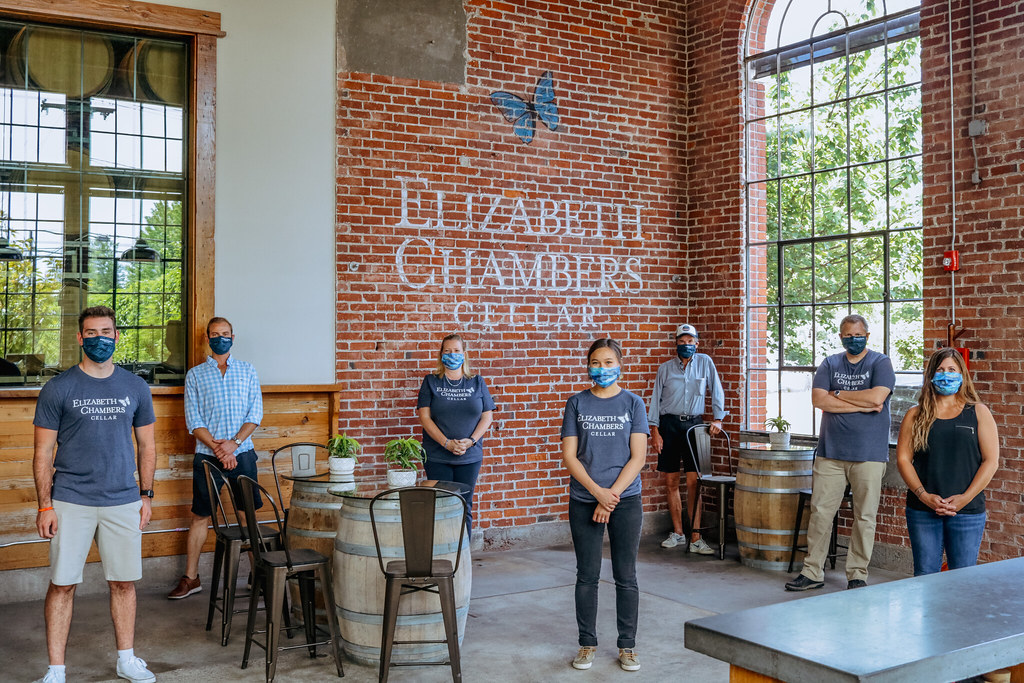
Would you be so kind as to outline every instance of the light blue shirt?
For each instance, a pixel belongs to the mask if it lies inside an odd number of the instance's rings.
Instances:
[[[185,377],[185,397],[184,402],[186,424],[190,435],[198,428],[206,428],[215,439],[233,439],[244,423],[260,424],[263,416],[262,393],[257,373],[251,364],[237,360],[229,355],[227,361],[227,371],[222,375],[216,360],[208,355],[205,362],[190,369]],[[236,453],[255,449],[251,437],[246,439],[238,446]],[[196,452],[212,455],[212,450],[196,439]]]
[[[658,369],[648,412],[648,423],[657,428],[660,424],[660,415],[704,415],[706,395],[710,384],[713,420],[721,420],[728,415],[724,407],[724,391],[715,366],[710,356],[700,353],[695,353],[686,365],[678,358],[663,363]]]

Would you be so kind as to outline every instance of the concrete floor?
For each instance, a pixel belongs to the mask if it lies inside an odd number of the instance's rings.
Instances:
[[[640,612],[637,646],[643,668],[634,674],[618,668],[615,647],[614,589],[608,560],[603,566],[598,631],[602,644],[593,668],[579,672],[569,666],[577,648],[573,603],[574,557],[571,547],[488,552],[475,555],[472,597],[462,653],[462,664],[465,681],[659,681],[684,679],[701,683],[728,682],[728,664],[683,648],[683,623],[690,619],[805,597],[806,593],[787,593],[782,588],[788,574],[746,568],[737,562],[733,544],[724,560],[659,548],[660,536],[643,538],[639,560]],[[170,586],[139,582],[136,648],[162,683],[265,680],[261,651],[255,648],[248,670],[240,670],[244,616],[236,618],[229,646],[220,647],[218,634],[204,631],[208,592],[179,601],[164,598]],[[78,596],[68,651],[68,682],[114,680],[115,652],[106,596],[98,595]],[[45,673],[46,655],[42,600],[0,605],[0,681],[32,681]],[[277,682],[326,681],[336,679],[333,665],[327,656],[311,661],[302,649],[280,654]],[[390,681],[421,683],[451,681],[448,667],[392,668]],[[346,681],[376,681],[376,669],[345,661]],[[826,571],[826,588],[810,594],[846,589],[841,559],[836,571]],[[872,569],[871,584],[904,577],[891,572]]]

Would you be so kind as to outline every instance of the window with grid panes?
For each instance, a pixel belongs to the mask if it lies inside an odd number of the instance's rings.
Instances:
[[[2,384],[38,385],[81,360],[76,336],[79,312],[88,306],[105,305],[114,309],[120,337],[113,361],[153,383],[180,383],[186,364],[183,254],[187,232],[182,208],[186,199],[189,72],[187,42],[17,22],[1,22],[0,35],[3,68],[0,72],[0,237],[8,241],[7,257],[0,261],[0,358],[4,359]]]
[[[795,433],[817,434],[819,416],[810,402],[813,372],[826,356],[841,351],[838,324],[850,312],[865,316],[870,327],[869,347],[889,355],[897,373],[897,388],[892,402],[893,442],[903,413],[913,402],[920,383],[923,354],[921,124],[919,3],[913,0],[766,0],[753,7],[746,44],[745,94],[747,293],[746,321],[747,427],[762,430],[765,419],[780,415],[790,422]]]

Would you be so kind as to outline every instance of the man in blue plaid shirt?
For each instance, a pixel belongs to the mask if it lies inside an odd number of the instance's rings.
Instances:
[[[208,461],[224,472],[231,485],[236,487],[239,474],[257,478],[256,461],[257,457],[251,437],[263,417],[262,395],[258,376],[252,365],[234,358],[230,353],[234,338],[233,329],[229,321],[221,317],[213,317],[207,325],[207,340],[212,353],[206,360],[188,371],[185,382],[185,413],[187,429],[196,438],[196,452],[193,463],[193,497],[191,523],[188,536],[186,572],[168,595],[168,599],[180,599],[201,591],[198,568],[200,554],[207,537],[212,512],[210,495],[206,484],[203,462]],[[220,477],[215,475],[217,487],[223,484]],[[256,508],[262,505],[257,497]]]

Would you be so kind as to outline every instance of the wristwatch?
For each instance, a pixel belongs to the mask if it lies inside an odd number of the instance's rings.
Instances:
[[[154,498],[155,493],[153,489],[140,489],[140,497],[143,496],[147,497],[151,499]]]
[[[838,389],[834,391],[833,394],[836,398],[839,398],[840,390]]]
[[[242,444],[242,440],[241,440],[237,438],[233,438],[232,441],[238,446],[240,446]]]

